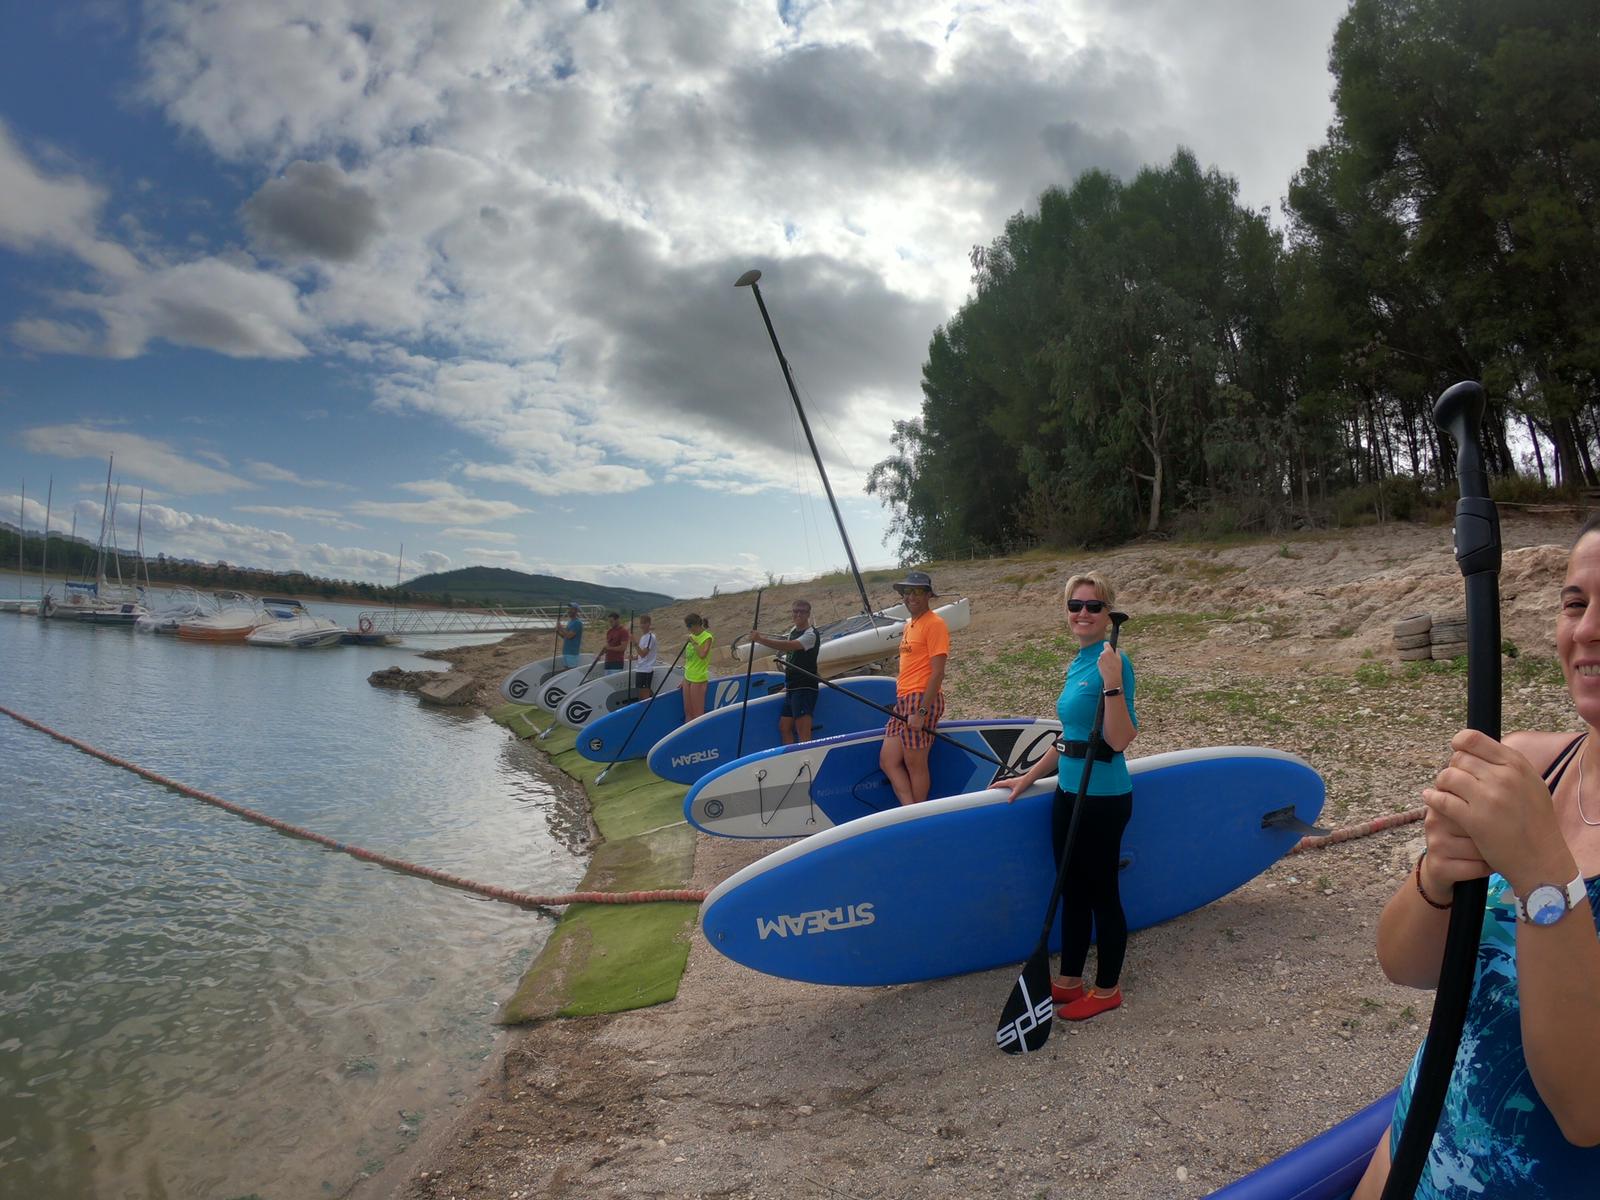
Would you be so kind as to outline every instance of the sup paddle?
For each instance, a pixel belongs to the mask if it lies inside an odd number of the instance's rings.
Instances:
[[[670,678],[688,645],[687,641],[672,662],[662,680],[662,684],[653,686],[649,700],[644,704],[635,723],[619,748],[616,758],[599,772],[595,780],[597,784],[603,782],[610,770],[622,759],[633,736],[637,731],[666,681]]]
[[[1482,386],[1469,380],[1453,385],[1440,396],[1434,408],[1435,423],[1456,441],[1460,494],[1454,518],[1454,553],[1465,583],[1468,659],[1467,701],[1468,726],[1498,740],[1501,735],[1501,650],[1498,575],[1502,559],[1497,507],[1490,497],[1478,442],[1485,402]],[[1487,877],[1455,883],[1436,997],[1409,1107],[1382,1195],[1383,1200],[1409,1200],[1415,1194],[1443,1105],[1459,1047],[1475,972],[1487,893]]]
[[[754,642],[752,639],[747,666],[744,694],[741,704],[740,723],[735,758],[742,757],[742,743],[747,714],[751,678],[755,658],[754,651]],[[757,588],[755,600],[755,608],[752,626],[753,630],[759,629],[761,601],[764,588]]]
[[[1049,939],[1063,888],[1094,762],[1102,741],[1105,698],[1103,694],[1097,703],[1093,723],[1089,733],[1083,767],[1054,885],[1050,896],[1040,937],[1036,948],[1025,964],[1004,1006],[995,1034],[996,1044],[1007,1054],[1026,1053],[1042,1049],[1050,1035],[1054,1014],[1049,963]],[[1117,648],[1121,625],[1129,618],[1126,613],[1113,611],[1109,615],[1111,624],[1110,647]]]

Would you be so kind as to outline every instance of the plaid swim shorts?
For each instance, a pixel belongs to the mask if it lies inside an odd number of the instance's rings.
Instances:
[[[921,750],[932,746],[934,740],[933,731],[945,712],[945,702],[942,693],[936,694],[928,704],[928,711],[922,730],[913,732],[907,722],[912,713],[924,703],[925,693],[917,692],[897,697],[895,708],[896,716],[890,719],[885,729],[885,738],[896,737],[906,749]]]

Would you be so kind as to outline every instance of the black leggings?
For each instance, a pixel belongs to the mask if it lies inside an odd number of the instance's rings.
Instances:
[[[1126,951],[1127,924],[1119,893],[1119,868],[1121,836],[1131,817],[1132,792],[1117,795],[1085,797],[1074,840],[1072,858],[1064,880],[1061,910],[1061,975],[1069,977],[1082,976],[1092,932],[1098,944],[1096,987],[1107,991],[1117,986]],[[1052,840],[1055,861],[1059,867],[1076,798],[1057,787],[1052,816]]]

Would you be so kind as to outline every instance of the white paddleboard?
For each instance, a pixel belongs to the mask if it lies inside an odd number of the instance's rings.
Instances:
[[[508,703],[523,704],[536,703],[536,689],[555,675],[567,670],[563,656],[558,653],[549,657],[537,660],[520,667],[505,678],[499,686],[499,692]]]
[[[569,728],[582,729],[592,721],[628,705],[630,693],[634,692],[634,673],[625,669],[593,678],[566,696],[557,712],[557,719]],[[677,689],[683,682],[682,668],[670,671],[665,664],[656,667],[652,673],[652,690],[664,692]]]

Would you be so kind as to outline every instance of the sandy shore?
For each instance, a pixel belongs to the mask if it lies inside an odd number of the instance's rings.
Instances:
[[[1395,1085],[1423,1033],[1432,997],[1387,983],[1371,947],[1377,912],[1412,863],[1421,829],[1410,826],[1284,860],[1231,896],[1130,940],[1123,1009],[1077,1027],[1059,1023],[1044,1053],[1013,1060],[992,1048],[992,1031],[1015,969],[890,988],[830,989],[775,980],[730,964],[695,935],[678,999],[649,1010],[519,1029],[460,1122],[355,1192],[362,1197],[961,1197],[1202,1196],[1351,1113]],[[1137,546],[1084,559],[1039,557],[934,566],[940,591],[972,597],[973,626],[954,638],[949,689],[951,716],[1048,713],[1059,683],[1060,583],[1091,561],[1119,583],[1119,606],[1135,614],[1124,640],[1139,669],[1140,755],[1195,745],[1256,744],[1295,751],[1316,766],[1329,785],[1323,824],[1342,825],[1411,808],[1464,715],[1464,673],[1402,668],[1390,648],[1392,621],[1416,611],[1460,611],[1462,591],[1444,527],[1392,526],[1264,544]],[[1575,723],[1551,657],[1555,594],[1573,524],[1513,516],[1505,521],[1504,632],[1519,654],[1507,662],[1505,728],[1568,728]],[[701,838],[694,885],[708,888],[774,845]],[[677,606],[658,615],[658,628],[675,630],[677,609],[707,611],[723,644],[747,628],[752,596],[727,596]],[[444,655],[491,685],[535,652],[515,642]],[[824,618],[849,611],[850,585],[781,587],[781,600],[806,593]],[[1207,829],[1198,800],[1192,836],[1201,854]]]

